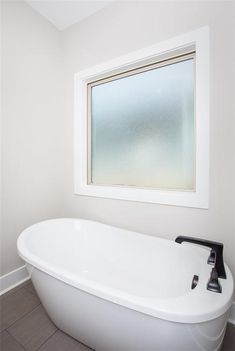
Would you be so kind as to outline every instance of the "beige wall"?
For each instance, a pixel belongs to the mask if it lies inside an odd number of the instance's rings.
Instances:
[[[172,239],[179,234],[196,236],[224,242],[225,246],[225,257],[235,276],[235,249],[234,176],[234,109],[233,105],[234,93],[232,82],[232,72],[234,72],[234,50],[231,46],[235,43],[234,28],[234,4],[226,2],[189,2],[185,3],[177,2],[172,3],[166,2],[136,3],[131,2],[115,4],[103,10],[80,23],[73,26],[63,32],[64,48],[66,63],[66,96],[67,102],[66,109],[69,130],[67,143],[66,216],[84,217],[149,234]],[[101,63],[112,58],[197,28],[209,24],[211,33],[210,44],[211,61],[210,66],[210,93],[211,118],[210,139],[210,206],[208,210],[140,203],[107,199],[77,196],[73,195],[72,133],[73,129],[73,76],[75,72],[90,66]]]
[[[64,138],[64,127],[65,117],[63,112],[62,69],[62,52],[59,32],[51,25],[27,5],[22,2],[4,2],[2,6],[2,61],[3,145],[3,162],[2,166],[3,188],[1,199],[3,203],[3,210],[1,244],[2,248],[1,255],[1,269],[0,276],[24,264],[16,254],[16,239],[22,229],[33,223],[46,218],[55,217],[63,215],[63,192],[64,176],[63,172]]]

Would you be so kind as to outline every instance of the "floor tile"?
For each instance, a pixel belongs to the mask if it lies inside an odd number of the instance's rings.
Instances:
[[[8,332],[28,351],[34,351],[38,349],[57,329],[55,325],[51,322],[44,309],[41,305],[32,312],[21,319],[15,323],[9,328],[8,327]]]
[[[0,350],[3,351],[24,351],[24,350],[21,345],[17,343],[17,342],[8,332],[4,331],[0,334]]]
[[[27,291],[23,288],[20,289],[11,294],[5,294],[1,296],[0,303],[0,314],[1,318],[0,323],[0,331],[4,330],[11,325],[20,318],[33,310],[37,306],[41,303],[38,298]]]
[[[66,351],[64,350],[73,351],[90,351],[91,349],[80,343],[66,334],[58,330],[44,345],[43,344],[39,350],[40,351]]]
[[[24,287],[26,290],[36,296],[37,296],[37,293],[31,281],[30,282],[30,283]]]
[[[231,351],[235,350],[235,326],[230,323],[228,323],[225,336],[224,339],[223,345],[221,351]]]

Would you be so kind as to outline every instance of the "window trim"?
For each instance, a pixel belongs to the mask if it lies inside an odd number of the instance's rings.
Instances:
[[[209,200],[209,27],[204,27],[199,29],[129,54],[79,72],[75,74],[75,92],[74,101],[75,105],[74,122],[74,180],[75,194],[117,199],[135,201],[181,206],[201,208],[209,208]],[[88,183],[89,177],[88,153],[90,153],[88,140],[89,138],[89,119],[86,117],[89,112],[88,89],[88,85],[108,78],[112,76],[123,74],[140,66],[152,65],[157,62],[159,63],[167,59],[191,52],[195,50],[196,64],[196,71],[195,76],[196,84],[195,88],[196,96],[195,100],[196,142],[195,148],[196,176],[196,187],[195,191],[189,191],[165,190],[133,187],[127,186],[105,186]]]

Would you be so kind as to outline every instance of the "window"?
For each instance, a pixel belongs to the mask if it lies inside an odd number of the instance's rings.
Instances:
[[[148,202],[208,208],[208,169],[209,165],[208,132],[208,28],[203,28],[191,33],[129,55],[76,74],[75,105],[75,193],[80,194]]]
[[[91,144],[88,164],[89,172],[88,184],[107,185],[137,186],[143,188],[176,189],[193,190],[195,185],[194,172],[195,155],[194,144],[195,138],[194,131],[194,54],[188,54],[180,57],[166,60],[162,62],[143,67],[112,77],[96,82],[88,84],[88,102],[90,106],[89,123],[90,138],[89,143]]]

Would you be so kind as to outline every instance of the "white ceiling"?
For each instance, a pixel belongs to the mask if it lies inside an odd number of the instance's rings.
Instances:
[[[60,30],[62,30],[73,24],[78,22],[93,14],[103,8],[110,5],[114,0],[99,1],[99,0],[92,1],[88,0],[24,0],[40,14],[48,20],[53,24]]]

